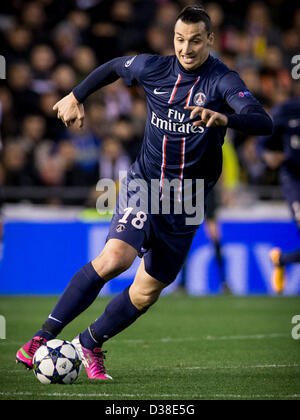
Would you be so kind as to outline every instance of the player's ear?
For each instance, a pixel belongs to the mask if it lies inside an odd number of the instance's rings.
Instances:
[[[213,32],[212,31],[209,35],[208,33],[208,46],[211,47],[213,46],[215,38],[215,36]]]

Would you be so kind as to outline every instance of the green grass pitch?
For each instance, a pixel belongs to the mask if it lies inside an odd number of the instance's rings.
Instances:
[[[299,297],[247,297],[221,296],[207,297],[165,296],[131,327],[106,343],[104,349],[108,351],[106,362],[107,371],[115,380],[103,383],[88,380],[84,368],[79,378],[73,385],[41,385],[32,374],[21,365],[15,365],[15,353],[40,327],[56,302],[55,297],[0,297],[0,313],[6,317],[6,340],[0,340],[0,399],[20,400],[60,399],[139,400],[263,399],[300,399],[300,341],[292,338],[292,317],[300,312]],[[83,330],[103,312],[108,298],[99,298],[88,310],[66,328],[59,337],[71,341],[77,333]]]

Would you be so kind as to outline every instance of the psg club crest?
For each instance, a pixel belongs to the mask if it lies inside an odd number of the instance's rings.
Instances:
[[[117,226],[116,231],[118,233],[119,233],[125,230],[125,226],[120,224],[120,225]]]
[[[200,92],[196,94],[194,98],[194,104],[198,106],[202,106],[204,105],[206,100],[206,95],[202,92]]]

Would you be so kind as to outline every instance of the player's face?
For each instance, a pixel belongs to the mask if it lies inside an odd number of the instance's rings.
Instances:
[[[199,67],[208,58],[214,39],[214,35],[207,32],[204,22],[192,23],[185,23],[180,20],[176,23],[175,27],[174,46],[176,55],[180,63],[186,70],[190,71]]]

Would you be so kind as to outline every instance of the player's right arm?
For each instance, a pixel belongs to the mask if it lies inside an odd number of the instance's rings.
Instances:
[[[84,112],[83,103],[85,99],[97,90],[116,81],[121,77],[123,78],[127,86],[131,86],[135,82],[139,82],[142,73],[145,67],[145,63],[151,56],[144,54],[131,57],[122,57],[114,59],[100,66],[96,69],[67,95],[54,105],[53,109],[57,112],[57,116],[63,121],[66,126],[79,122],[79,126],[82,127],[84,119]]]

